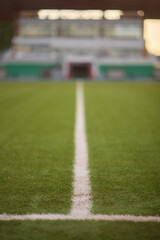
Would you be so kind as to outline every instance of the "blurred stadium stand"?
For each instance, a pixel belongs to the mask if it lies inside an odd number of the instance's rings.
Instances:
[[[61,79],[80,78],[101,79],[114,78],[118,79],[131,78],[154,78],[154,67],[155,57],[149,56],[145,48],[145,43],[143,37],[143,19],[148,18],[156,19],[160,18],[160,0],[136,0],[132,1],[122,0],[101,0],[97,1],[85,0],[72,0],[68,1],[60,0],[56,1],[50,0],[33,0],[1,0],[0,5],[0,78],[4,78],[5,75],[8,78],[42,78]],[[42,20],[38,19],[38,10],[42,9],[73,9],[77,10],[98,9],[103,11],[113,9],[118,9],[123,11],[124,15],[122,18],[116,21],[103,19],[99,20],[67,20],[62,19],[52,20],[46,19]],[[9,47],[12,39],[12,45],[9,49]]]

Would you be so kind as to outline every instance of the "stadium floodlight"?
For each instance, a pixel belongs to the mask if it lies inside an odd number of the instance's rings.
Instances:
[[[58,10],[49,10],[45,9],[47,10],[43,9],[45,10],[40,10],[38,11],[38,15],[39,19],[43,19],[41,20],[46,19],[48,19],[53,20],[51,19],[55,20],[53,19],[59,19],[60,17],[60,11]]]
[[[137,13],[140,17],[144,17],[144,11],[140,10],[138,10]]]
[[[123,14],[124,13],[120,10],[106,10],[104,13],[104,18],[110,20],[119,20]]]
[[[72,20],[81,19],[88,20],[86,19],[98,20],[103,18],[103,11],[99,10],[71,10],[73,9],[67,10],[49,10],[45,9],[47,10],[42,10],[38,11],[38,15],[39,19],[68,19]]]
[[[80,18],[83,19],[87,19],[98,20],[103,18],[103,11],[99,10],[83,10],[85,11],[80,11]]]

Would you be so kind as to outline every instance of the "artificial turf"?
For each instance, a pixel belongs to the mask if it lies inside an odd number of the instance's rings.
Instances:
[[[29,213],[68,213],[71,206],[71,200],[73,176],[74,144],[75,101],[75,84],[29,83],[0,83],[0,174],[0,213],[22,214]]]
[[[101,83],[85,84],[85,98],[86,110],[87,134],[89,149],[89,165],[90,169],[93,204],[92,213],[114,214],[154,215],[160,215],[160,161],[160,84],[152,83],[117,83],[113,84]]]
[[[99,222],[93,221],[12,221],[10,222],[0,222],[0,239],[3,240],[40,240],[38,239],[45,240],[63,240],[61,239],[70,240],[106,240],[104,239],[111,240],[159,240],[160,238],[160,228],[159,230],[160,224],[158,223],[144,223],[122,222],[113,222],[97,221]]]
[[[0,90],[0,182],[0,213],[24,214],[29,213],[69,213],[71,202],[73,175],[74,145],[73,138],[75,119],[75,84],[31,83],[0,83]],[[160,84],[103,84],[85,84],[85,95],[87,130],[87,136],[89,148],[89,162],[93,202],[92,212],[96,213],[119,214],[152,215],[159,215],[159,185],[160,129],[159,124]],[[159,223],[110,222],[106,221],[12,221],[8,222],[0,221],[0,240],[51,239],[102,240],[106,239],[113,240],[160,240]]]

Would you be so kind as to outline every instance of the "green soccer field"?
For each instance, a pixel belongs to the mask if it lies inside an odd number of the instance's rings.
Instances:
[[[24,214],[25,213],[68,213],[70,209],[71,201],[73,174],[74,146],[73,137],[74,133],[75,111],[75,86],[72,84],[32,84],[16,83],[14,84],[1,84],[0,89],[0,142],[0,180],[1,184],[0,191],[0,213]]]
[[[75,239],[78,240],[111,240],[136,240],[134,239],[143,240],[159,240],[160,236],[159,223],[144,223],[122,222],[90,221],[53,221],[55,222],[49,221],[12,221],[10,222],[0,222],[0,239],[3,240],[36,240],[40,239],[45,240],[64,240],[62,239],[69,240]]]
[[[90,84],[85,87],[86,106],[87,132],[89,148],[91,179],[93,202],[93,213],[119,214],[150,215],[155,215],[160,214],[160,176],[159,172],[160,168],[160,84],[129,84]]]
[[[0,213],[15,214],[49,213],[68,214],[71,210],[73,187],[73,169],[75,148],[74,143],[76,99],[76,83],[0,83],[0,188]],[[84,83],[85,113],[86,129],[89,157],[89,166],[91,182],[91,191],[93,205],[91,211],[95,214],[125,214],[151,216],[160,215],[160,176],[159,172],[160,166],[160,84],[156,83]],[[4,240],[9,239],[42,239],[92,239],[99,240],[110,239],[125,240],[132,239],[145,240],[160,239],[159,223],[108,222],[104,221],[67,221],[12,221],[8,222],[0,221],[0,239]]]

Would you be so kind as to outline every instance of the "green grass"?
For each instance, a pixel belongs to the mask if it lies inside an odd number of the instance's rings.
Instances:
[[[87,133],[89,148],[89,164],[90,168],[93,203],[93,207],[92,211],[95,213],[112,214],[160,215],[160,161],[160,84],[148,83],[132,83],[100,84],[85,84],[85,95],[87,126]]]
[[[100,222],[92,221],[12,221],[10,222],[0,222],[0,239],[3,240],[40,240],[38,239],[45,240],[54,240],[52,239],[61,240],[94,240],[136,240],[134,239],[141,240],[160,240],[160,231],[159,229],[160,225],[157,223],[144,223],[122,222],[110,222],[98,221]]]
[[[71,202],[73,175],[75,108],[75,84],[29,83],[0,83],[0,213],[24,214],[29,213],[69,213]],[[160,211],[159,195],[160,191],[159,163],[160,155],[160,85],[147,83],[141,84],[118,83],[114,84],[86,84],[85,85],[85,95],[87,130],[87,136],[89,148],[89,162],[93,202],[92,213],[115,214],[158,215]],[[160,240],[159,223],[110,222],[106,221],[12,221],[8,222],[0,221],[0,240],[34,240],[38,239],[47,240],[53,239],[78,240]]]
[[[75,84],[34,83],[1,83],[0,86],[0,173],[0,213],[24,214],[27,213],[68,213],[71,206],[71,201],[73,174],[74,147],[73,136],[74,138],[75,98]]]

